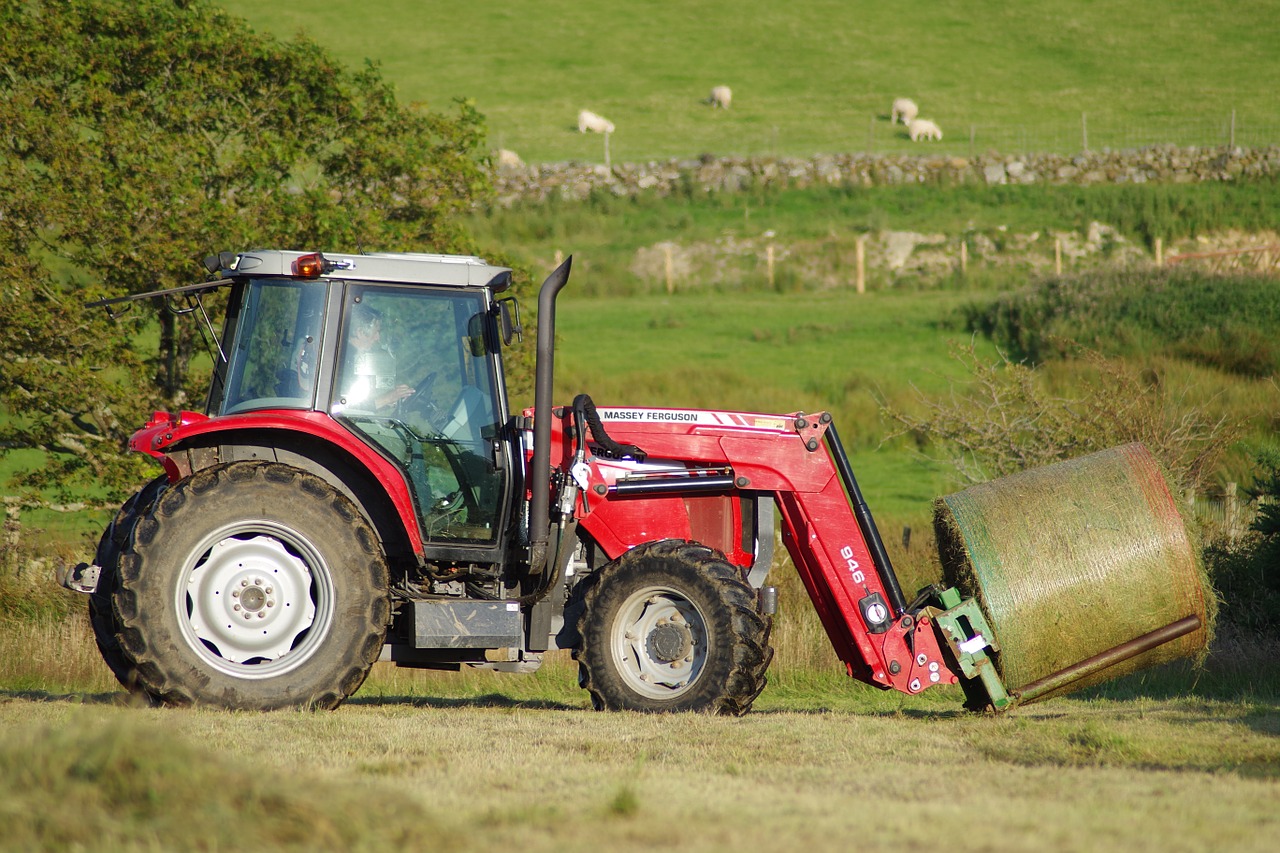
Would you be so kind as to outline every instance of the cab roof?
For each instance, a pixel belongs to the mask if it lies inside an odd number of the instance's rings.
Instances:
[[[205,266],[217,279],[178,287],[86,302],[87,307],[105,307],[115,316],[110,306],[156,297],[191,295],[230,284],[237,277],[276,276],[300,277],[295,264],[300,259],[322,259],[322,273],[308,277],[314,280],[329,279],[410,284],[457,286],[486,286],[497,294],[510,288],[512,272],[510,268],[491,265],[476,256],[418,253],[322,253],[275,250],[255,250],[240,253],[224,252],[206,259]]]
[[[417,253],[323,253],[325,272],[319,277],[350,280],[439,285],[472,286],[487,286],[497,293],[505,290],[511,285],[511,269],[492,265],[476,256]],[[224,254],[219,257],[220,273],[225,276],[295,275],[295,261],[314,253],[273,250],[253,250],[234,255]]]

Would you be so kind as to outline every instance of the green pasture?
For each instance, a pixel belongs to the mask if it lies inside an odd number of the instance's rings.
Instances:
[[[815,294],[654,295],[625,298],[565,298],[557,313],[556,399],[569,400],[578,393],[589,393],[598,405],[647,405],[777,413],[831,411],[874,513],[895,518],[916,516],[927,522],[931,498],[956,485],[947,471],[900,444],[880,446],[891,430],[878,414],[881,399],[908,405],[915,390],[940,394],[962,371],[949,356],[951,343],[969,339],[951,320],[953,310],[968,297],[955,292],[858,294],[850,291]],[[994,358],[994,347],[979,345]]]
[[[1272,144],[1280,135],[1273,94],[1280,86],[1280,65],[1274,61],[1275,5],[1271,0],[1062,3],[939,2],[880,3],[863,0],[692,2],[666,1],[584,4],[567,0],[522,0],[477,4],[392,0],[371,4],[348,0],[225,0],[221,5],[261,29],[287,38],[301,31],[354,67],[375,60],[403,98],[444,110],[456,96],[470,98],[488,119],[490,148],[512,148],[528,162],[604,160],[603,139],[576,131],[577,111],[589,108],[616,123],[609,150],[615,163],[709,154],[809,156],[821,152],[923,150],[887,121],[893,98],[911,96],[944,131],[944,141],[928,145],[929,152],[967,153],[972,149],[1073,151],[1161,143],[1226,145],[1235,112],[1235,141],[1245,145]],[[719,83],[734,89],[732,109],[714,110],[700,102]]]
[[[886,231],[918,232],[953,241],[987,238],[999,253],[1029,236],[1068,232],[1083,235],[1093,221],[1106,224],[1143,252],[1151,253],[1157,238],[1166,246],[1222,231],[1264,232],[1280,227],[1280,184],[1269,179],[1235,183],[1068,186],[950,186],[816,187],[801,189],[754,187],[742,192],[686,192],[667,197],[646,194],[622,199],[599,191],[580,203],[556,198],[477,210],[465,219],[481,255],[527,266],[536,273],[551,270],[557,252],[574,255],[576,272],[569,292],[616,296],[664,290],[661,269],[636,263],[641,253],[672,245],[677,251],[704,250],[741,257],[739,289],[796,291],[820,289],[825,281],[853,282],[855,242],[863,236]],[[967,281],[924,281],[925,286],[1018,287],[1029,282],[1024,269],[998,270],[977,258]],[[675,290],[726,289],[713,283],[713,269],[699,268],[675,275]],[[872,286],[899,287],[921,283],[897,280],[869,262],[866,273]],[[772,285],[762,257],[771,244],[781,253]],[[1041,242],[1052,253],[1050,239]]]

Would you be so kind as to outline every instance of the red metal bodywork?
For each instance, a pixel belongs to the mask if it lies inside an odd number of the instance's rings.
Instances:
[[[779,510],[783,541],[835,649],[852,677],[880,687],[914,694],[935,684],[956,684],[957,677],[946,664],[929,620],[895,612],[888,630],[873,634],[864,619],[857,602],[874,593],[888,600],[885,586],[822,435],[826,429],[819,415],[805,415],[803,429],[796,426],[801,416],[696,410],[599,407],[598,414],[615,442],[638,445],[647,455],[645,462],[586,455],[587,477],[577,503],[579,525],[611,559],[644,542],[668,538],[695,540],[723,551],[730,561],[746,570],[755,560],[753,543],[743,541],[745,495],[772,498]],[[174,481],[190,473],[176,449],[208,435],[248,430],[302,432],[334,444],[372,472],[384,487],[416,552],[423,547],[411,494],[398,468],[321,411],[272,410],[213,418],[193,412],[158,413],[129,440],[131,449],[159,458]],[[732,472],[734,485],[712,494],[623,496],[609,491],[617,483],[640,476],[694,476],[707,469]],[[574,461],[575,442],[567,413],[556,417],[552,425],[552,468],[568,473]]]
[[[588,478],[578,503],[579,525],[612,558],[639,544],[661,538],[688,538],[721,549],[732,562],[747,569],[755,559],[734,534],[742,525],[739,496],[750,492],[772,497],[780,512],[783,540],[833,644],[851,676],[881,687],[916,693],[932,685],[957,683],[957,677],[948,669],[929,620],[895,612],[889,630],[872,634],[857,603],[875,592],[888,601],[886,589],[826,444],[821,414],[801,416],[694,410],[599,407],[597,411],[611,439],[621,444],[634,444],[648,454],[645,463],[587,455]],[[735,484],[722,494],[691,497],[622,496],[612,493],[610,488],[630,477],[704,469],[731,469]],[[552,424],[552,467],[566,472],[573,463],[575,445],[566,414]]]
[[[184,470],[179,457],[172,452],[175,448],[205,436],[254,430],[280,431],[292,434],[304,433],[327,442],[349,454],[374,475],[387,492],[414,550],[421,554],[423,545],[412,497],[402,474],[396,466],[323,412],[300,410],[262,410],[249,413],[210,418],[203,414],[186,411],[175,414],[156,412],[146,425],[130,437],[129,449],[150,455],[162,462],[171,481],[176,481],[190,474],[191,470]]]

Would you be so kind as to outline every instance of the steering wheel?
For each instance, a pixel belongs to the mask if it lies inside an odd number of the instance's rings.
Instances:
[[[439,373],[433,370],[417,383],[413,393],[399,403],[401,411],[410,411],[415,410],[419,412],[430,421],[435,421],[434,415],[438,414],[437,408],[430,399],[430,394]]]

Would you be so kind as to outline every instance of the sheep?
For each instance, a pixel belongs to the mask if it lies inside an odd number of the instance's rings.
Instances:
[[[891,123],[896,123],[900,120],[905,125],[909,125],[918,115],[919,111],[917,106],[914,101],[908,98],[898,98],[893,101],[891,113]]]
[[[729,86],[719,85],[712,88],[709,98],[704,102],[709,104],[714,108],[718,108],[729,109],[732,99],[732,92]]]
[[[517,153],[511,150],[503,148],[498,150],[496,156],[497,165],[501,168],[519,168],[523,167],[524,163]]]
[[[615,130],[614,124],[603,117],[585,109],[579,112],[578,117],[578,131],[581,133],[590,132],[610,134]]]
[[[930,140],[930,139],[940,141],[942,138],[942,132],[938,126],[933,121],[925,119],[915,119],[907,124],[909,137],[911,141]]]

